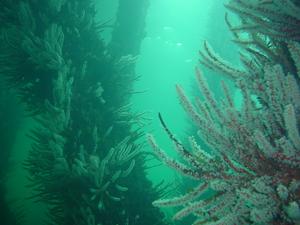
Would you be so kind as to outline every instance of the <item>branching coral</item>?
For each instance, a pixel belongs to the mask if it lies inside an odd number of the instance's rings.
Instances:
[[[45,32],[43,39],[37,37],[32,35],[26,38],[23,42],[23,47],[25,51],[29,56],[29,60],[34,61],[32,62],[41,67],[45,67],[52,70],[59,70],[63,67],[65,63],[62,54],[62,50],[64,39],[64,34],[60,26],[56,24],[51,24],[49,28]]]
[[[232,28],[233,31],[256,32],[278,39],[285,40],[289,40],[300,41],[300,32],[298,28],[300,23],[300,19],[299,12],[300,8],[296,5],[296,1],[290,0],[270,0],[264,1],[256,0],[248,1],[242,0],[238,1],[232,0],[226,7],[240,15],[244,17],[244,24],[238,27]]]
[[[272,41],[276,59],[273,52],[267,51],[268,41],[260,38],[260,46],[264,46],[265,51],[258,50],[259,46],[244,49],[250,54],[240,54],[245,69],[235,67],[219,57],[205,42],[204,49],[201,53],[201,63],[228,76],[233,80],[243,96],[243,104],[241,109],[237,109],[225,83],[222,84],[225,98],[218,103],[209,88],[202,73],[197,69],[195,73],[198,86],[204,100],[197,99],[193,105],[180,86],[176,87],[181,104],[198,128],[198,135],[211,149],[210,153],[203,151],[192,136],[189,139],[191,151],[187,149],[180,141],[176,139],[160,116],[161,124],[174,144],[176,150],[184,161],[184,163],[168,157],[163,150],[159,148],[151,134],[147,137],[156,154],[167,164],[175,169],[180,173],[200,182],[199,186],[183,196],[170,199],[157,200],[152,204],[162,207],[182,206],[181,210],[174,215],[174,219],[180,219],[193,213],[198,218],[194,224],[297,224],[300,219],[299,199],[300,195],[300,140],[299,129],[300,125],[299,116],[300,105],[299,70],[299,44],[291,34],[285,33],[285,41],[276,41],[277,36],[273,37],[274,31],[255,18],[259,16],[272,22],[273,17],[267,19],[263,13],[271,7],[277,7],[274,1],[266,6],[256,1],[231,1],[230,6],[234,5],[238,10],[242,10],[244,5],[251,7],[249,20],[254,21],[254,26],[261,26],[266,30],[257,35],[266,35],[272,33],[268,40]],[[280,11],[284,16],[291,5],[282,6]],[[205,195],[210,190],[214,190],[214,195]],[[296,5],[293,9],[300,12]],[[287,29],[294,27],[292,23]],[[288,51],[283,51],[287,45]],[[285,15],[290,17],[296,15]]]

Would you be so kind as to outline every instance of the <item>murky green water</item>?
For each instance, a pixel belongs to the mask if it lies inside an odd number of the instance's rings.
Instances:
[[[180,171],[189,177],[188,169],[180,169],[177,162],[157,158],[147,140],[147,135],[151,134],[167,155],[192,169],[194,178],[201,173],[210,178],[224,170],[223,182],[230,182],[231,176],[246,175],[231,183],[241,194],[234,203],[240,202],[249,184],[248,194],[261,199],[268,195],[254,184],[271,185],[274,199],[266,197],[276,209],[268,214],[266,205],[249,200],[245,208],[236,206],[244,224],[299,224],[299,211],[299,148],[297,142],[299,131],[299,77],[291,78],[287,74],[297,74],[297,47],[300,39],[299,29],[287,29],[286,36],[278,34],[275,25],[282,29],[285,18],[289,19],[292,27],[299,22],[299,7],[294,0],[289,16],[275,17],[266,10],[263,19],[253,16],[240,21],[237,16],[230,14],[230,19],[235,23],[254,21],[260,25],[275,20],[271,34],[258,29],[256,34],[244,32],[239,36],[230,32],[225,20],[226,9],[223,0],[103,0],[99,1],[85,0],[25,0],[21,1],[3,0],[0,4],[0,88],[0,225],[41,225],[45,224],[68,225],[147,225],[192,224],[195,218],[206,218],[204,222],[194,224],[217,224],[226,216],[209,211],[214,207],[208,203],[205,216],[201,210],[191,210],[186,219],[174,221],[180,208],[159,208],[152,204],[158,199],[172,198],[195,192],[195,187],[206,180],[182,178]],[[249,80],[238,79],[254,84],[247,90],[233,85],[235,81],[199,64],[199,50],[203,50],[203,43],[207,40],[220,56],[231,63],[237,71],[243,67],[239,53],[246,50],[231,41],[246,38],[252,35],[256,37],[253,42],[258,46],[258,51],[248,51],[244,56],[256,58],[243,65],[254,74]],[[194,110],[186,109],[193,116],[188,116],[184,109],[189,107],[175,91],[179,83],[193,102],[197,96],[210,116],[204,118],[220,132],[220,138],[216,142],[214,130],[205,137],[198,137]],[[265,150],[261,155],[253,150],[247,159],[251,164],[239,162],[240,152],[226,157],[213,149],[209,140],[224,146],[223,138],[231,144],[229,149],[244,149],[247,143],[251,149],[260,149],[263,142],[265,149],[273,147],[279,151],[261,165],[254,160],[257,155],[266,160]],[[213,176],[198,165],[204,161],[201,156],[184,152],[190,136],[194,136],[206,152],[210,154],[210,163],[217,166]],[[210,99],[210,94],[199,94],[195,80],[195,67],[201,68],[211,92],[225,116],[221,117]],[[212,187],[200,197],[209,203],[211,198],[220,208],[225,201],[231,202],[230,187],[219,192],[228,198],[219,203],[218,190]],[[221,80],[227,84],[233,103],[225,103]],[[288,85],[293,94],[278,94],[284,85]],[[257,129],[265,130],[266,141],[260,136]],[[183,206],[188,208],[195,199],[184,201]],[[262,175],[254,171],[255,167],[264,168]],[[247,112],[253,113],[253,121],[248,121]],[[260,223],[261,215],[272,218]],[[263,75],[269,73],[278,76],[272,79]],[[256,125],[251,131],[247,129],[252,122]],[[274,4],[267,2],[251,1],[257,4]],[[282,73],[278,72],[275,65],[281,65]],[[197,113],[205,114],[198,104]],[[249,140],[241,135],[246,129]],[[255,148],[250,139],[257,138]],[[284,191],[286,187],[288,198],[278,190]],[[245,186],[237,184],[245,178]],[[257,29],[252,23],[247,29]],[[237,122],[242,124],[236,133]],[[269,118],[262,123],[260,118]],[[230,69],[222,64],[222,69]],[[180,158],[180,149],[184,151]],[[277,93],[280,97],[272,98]],[[179,151],[174,151],[174,144]]]

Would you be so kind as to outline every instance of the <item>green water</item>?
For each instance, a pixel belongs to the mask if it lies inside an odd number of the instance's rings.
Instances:
[[[253,150],[252,159],[259,156],[262,173],[254,171],[258,163],[253,159],[253,171],[238,160],[240,156],[225,158],[223,154],[210,155],[210,161],[220,173],[224,172],[224,182],[237,172],[245,173],[245,184],[239,185],[242,197],[253,194],[245,204],[248,211],[243,216],[249,224],[261,225],[265,222],[253,223],[261,214],[273,218],[272,224],[296,224],[300,221],[299,192],[299,168],[288,161],[295,156],[295,165],[299,160],[296,143],[299,135],[299,114],[300,108],[299,77],[291,78],[289,74],[299,74],[300,63],[294,62],[298,55],[295,49],[299,43],[299,30],[292,32],[294,43],[285,36],[266,37],[259,33],[256,37],[262,44],[255,53],[249,51],[244,56],[256,58],[247,65],[254,74],[251,79],[240,78],[249,83],[255,80],[252,87],[244,93],[235,86],[234,81],[211,70],[199,63],[199,53],[203,48],[203,43],[207,40],[220,56],[231,63],[238,71],[242,66],[239,53],[245,50],[231,40],[247,38],[247,34],[234,36],[225,22],[227,0],[103,0],[99,1],[85,0],[21,0],[3,0],[0,5],[3,9],[0,15],[0,94],[0,225],[191,225],[193,220],[200,215],[200,210],[179,221],[174,220],[180,207],[161,208],[154,207],[157,199],[171,198],[193,192],[200,179],[196,181],[181,176],[177,164],[177,170],[166,165],[171,161],[156,158],[146,136],[150,133],[164,152],[174,160],[185,162],[174,149],[174,142],[177,147],[187,146],[188,137],[194,136],[204,150],[211,154],[214,150],[197,135],[197,127],[185,111],[176,92],[176,85],[180,85],[193,102],[198,97],[207,101],[208,121],[211,115],[216,116],[205,93],[201,95],[195,80],[195,67],[200,68],[219,107],[226,118],[213,121],[210,125],[217,129],[226,128],[234,134],[222,133],[219,139],[229,137],[230,148],[244,149],[246,144],[258,151],[264,143],[263,155],[272,147],[284,150],[271,156],[275,158],[288,151],[292,156],[284,159],[289,163],[277,165],[278,161],[267,160]],[[268,214],[266,205],[261,206],[259,202],[267,193],[271,178],[274,201],[268,196],[269,205],[276,205],[276,213]],[[221,80],[227,84],[233,100],[233,108],[227,108],[221,86]],[[186,160],[197,176],[205,170],[197,167],[204,159],[193,153],[194,161]],[[290,25],[300,24],[295,5],[295,12],[289,7],[289,16],[276,18],[276,24],[281,29],[282,18],[298,19]],[[240,132],[249,134],[244,144],[244,136],[235,135],[234,112],[241,121]],[[246,98],[251,99],[251,114],[257,121],[247,121],[242,114],[246,111]],[[200,198],[210,202],[216,192],[211,186]],[[232,12],[229,20],[234,23],[248,22],[246,18],[243,22]],[[215,215],[204,222],[214,222],[221,218]],[[282,65],[282,71],[269,67],[264,65]],[[260,122],[259,127],[249,131],[252,123]],[[261,23],[272,22],[272,15],[271,19],[257,20]],[[295,92],[291,95],[286,90],[286,86]],[[266,132],[259,137],[258,129]],[[190,207],[193,199],[183,206]],[[274,1],[261,1],[267,5]],[[189,177],[188,169],[182,172]],[[250,145],[254,137],[257,143]],[[264,121],[256,115],[269,119]],[[227,215],[228,208],[221,212]],[[286,102],[275,102],[285,98]]]
[[[133,112],[145,112],[147,122],[143,129],[145,133],[150,132],[156,136],[158,142],[170,156],[176,157],[169,140],[159,123],[157,115],[160,111],[175,135],[183,140],[186,136],[188,120],[179,103],[175,90],[175,84],[182,84],[188,93],[193,91],[194,67],[198,65],[198,51],[201,47],[204,40],[208,40],[219,49],[226,48],[227,44],[234,50],[230,41],[231,36],[225,27],[224,18],[225,9],[222,5],[222,1],[213,2],[208,0],[204,1],[192,0],[188,2],[181,0],[153,0],[150,4],[146,18],[145,36],[141,44],[141,48],[135,66],[135,71],[140,77],[134,84],[134,94],[131,99]],[[27,179],[28,173],[24,170],[23,163],[26,159],[32,142],[27,135],[36,124],[24,114],[24,118],[15,138],[15,143],[12,147],[10,161],[14,165],[9,173],[7,180],[7,201],[12,202],[10,207],[14,209],[19,203],[24,209],[24,224],[43,224],[46,219],[44,205],[28,199],[32,193],[28,187],[30,183]],[[160,183],[163,179],[166,183],[175,184],[178,177],[174,171],[155,159],[151,159],[147,164],[152,168],[147,170],[147,177],[155,184]],[[115,22],[118,4],[118,0],[104,0],[97,2],[96,7],[99,11],[95,20],[107,22],[111,25]],[[107,27],[101,34],[106,44],[111,40],[112,27]],[[208,78],[213,85],[219,83],[213,78]],[[147,145],[146,149],[151,151]]]

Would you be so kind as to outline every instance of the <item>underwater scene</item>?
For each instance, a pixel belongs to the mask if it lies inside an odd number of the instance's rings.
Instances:
[[[300,225],[300,0],[0,0],[0,225]]]

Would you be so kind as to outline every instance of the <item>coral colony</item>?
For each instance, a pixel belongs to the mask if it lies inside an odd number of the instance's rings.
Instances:
[[[300,6],[296,1],[286,0],[256,1],[232,0],[226,6],[241,18],[241,24],[237,26],[232,25],[226,16],[227,23],[234,35],[235,41],[243,50],[240,56],[243,68],[234,67],[218,56],[205,41],[203,51],[200,52],[202,64],[230,78],[242,94],[243,102],[241,109],[237,109],[225,81],[222,83],[224,98],[218,102],[207,85],[205,77],[197,67],[195,73],[198,86],[204,100],[196,97],[194,103],[189,99],[180,85],[175,86],[182,106],[197,127],[199,137],[210,147],[210,152],[204,151],[193,136],[189,137],[190,148],[185,147],[171,132],[159,114],[159,119],[182,161],[170,158],[157,144],[153,136],[149,133],[148,140],[154,151],[163,162],[185,176],[198,181],[199,185],[189,192],[174,198],[156,200],[153,204],[159,207],[170,207],[181,206],[180,210],[174,215],[173,219],[179,220],[192,214],[196,217],[194,224],[213,224],[217,225],[250,224],[300,224],[300,136],[299,132],[300,122],[300,28]],[[205,195],[209,191],[214,194]]]

